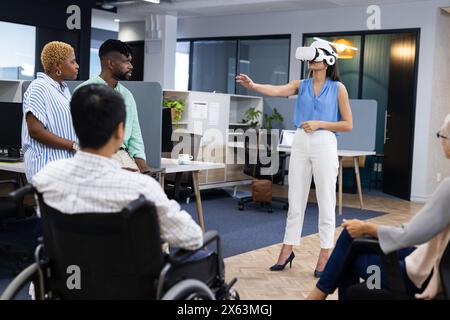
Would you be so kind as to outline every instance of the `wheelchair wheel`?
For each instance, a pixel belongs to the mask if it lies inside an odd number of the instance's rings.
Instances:
[[[229,293],[229,300],[241,300],[238,291],[236,291],[236,290],[232,288]]]
[[[162,300],[215,300],[215,296],[209,287],[204,283],[198,280],[192,279],[188,279],[180,282],[176,284],[167,291],[162,298]]]

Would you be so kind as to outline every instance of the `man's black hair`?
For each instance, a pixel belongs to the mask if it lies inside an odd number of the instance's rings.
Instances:
[[[119,40],[113,39],[108,39],[100,46],[99,51],[99,55],[100,59],[102,59],[110,53],[116,52],[124,55],[128,58],[131,54],[132,56],[132,51],[131,47],[127,44]]]
[[[80,87],[73,95],[70,104],[72,119],[75,131],[79,139],[80,146],[83,147],[98,149],[102,147],[108,142],[116,128],[121,122],[125,124],[126,116],[126,112],[124,100],[120,94],[108,86],[100,84],[94,84]]]

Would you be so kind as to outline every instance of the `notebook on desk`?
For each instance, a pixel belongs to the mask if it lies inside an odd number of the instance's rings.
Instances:
[[[281,133],[279,142],[279,146],[282,147],[291,147],[293,142],[294,137],[296,132],[296,130],[282,130]]]

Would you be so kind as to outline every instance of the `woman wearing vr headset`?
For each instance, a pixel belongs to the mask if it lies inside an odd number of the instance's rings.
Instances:
[[[289,209],[283,243],[277,263],[269,269],[273,271],[282,271],[288,263],[292,264],[294,257],[293,246],[300,244],[301,233],[304,215],[308,199],[312,176],[314,180],[319,210],[319,231],[321,248],[314,275],[320,277],[334,245],[336,193],[336,181],[339,165],[337,150],[336,132],[352,131],[352,115],[347,90],[341,82],[336,64],[337,56],[336,50],[328,43],[324,41],[315,41],[308,47],[298,47],[295,57],[300,60],[308,60],[309,79],[299,80],[294,80],[285,85],[271,85],[254,83],[247,75],[241,74],[236,77],[236,81],[246,88],[268,96],[275,96],[284,97],[294,95],[298,95],[296,103],[294,120],[297,130],[292,145],[289,169]]]

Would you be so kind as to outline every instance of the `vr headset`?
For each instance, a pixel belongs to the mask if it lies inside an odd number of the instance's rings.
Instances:
[[[308,47],[298,47],[295,55],[296,59],[304,61],[316,62],[320,62],[324,61],[330,66],[335,64],[338,57],[337,53],[329,43],[322,41],[315,41]]]

